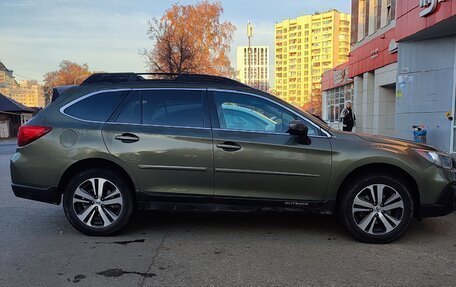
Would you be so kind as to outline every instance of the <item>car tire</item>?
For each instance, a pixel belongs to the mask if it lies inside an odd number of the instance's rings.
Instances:
[[[69,181],[65,187],[64,193],[63,204],[65,214],[70,223],[79,231],[87,235],[96,236],[105,236],[114,234],[123,228],[130,220],[133,210],[133,198],[131,188],[125,179],[115,172],[107,169],[90,169],[75,174]]]
[[[342,197],[339,207],[339,212],[343,223],[345,227],[354,237],[360,241],[368,243],[388,243],[397,239],[408,229],[413,219],[414,208],[413,200],[407,185],[390,175],[370,175],[362,177],[358,177],[353,184],[349,185]]]

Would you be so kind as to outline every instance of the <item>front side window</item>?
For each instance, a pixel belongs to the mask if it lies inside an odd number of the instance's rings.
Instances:
[[[116,91],[112,92],[104,92],[93,95],[79,101],[66,108],[63,112],[76,118],[84,120],[100,122],[106,122],[113,113],[118,106],[128,93],[128,91]]]
[[[214,97],[219,121],[221,129],[232,130],[256,132],[260,132],[277,133],[281,134],[287,132],[291,122],[297,119],[296,115],[281,107],[267,100],[256,97],[238,93],[222,92],[214,92]],[[314,135],[318,134],[317,129],[312,126],[308,126],[309,130],[309,135]]]

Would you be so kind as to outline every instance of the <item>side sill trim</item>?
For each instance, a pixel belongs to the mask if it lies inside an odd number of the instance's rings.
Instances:
[[[321,201],[317,200],[302,200],[265,198],[245,197],[215,196],[207,194],[191,194],[173,193],[151,192],[145,192],[141,201],[138,201],[138,209],[149,210],[161,210],[161,206],[168,205],[167,209],[177,210],[180,209],[185,209],[194,205],[199,205],[204,210],[210,209],[214,211],[220,211],[220,206],[229,206],[244,209],[243,206],[251,210],[257,210],[259,209],[273,211],[270,209],[281,211],[310,211],[314,213],[325,214],[334,214],[336,204],[335,200],[330,199]]]
[[[217,198],[212,201],[185,201],[161,200],[158,198],[154,201],[138,201],[138,209],[141,210],[181,211],[231,212],[302,212],[316,214],[325,214],[327,215],[334,214],[335,210],[335,200],[331,200],[320,202],[305,202],[305,205],[284,205],[279,201],[257,200],[246,200],[235,198],[230,199],[224,198]]]

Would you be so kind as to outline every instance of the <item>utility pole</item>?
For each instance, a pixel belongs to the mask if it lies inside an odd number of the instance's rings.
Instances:
[[[251,25],[250,20],[247,25],[247,29],[248,45],[248,81],[248,85],[251,85],[251,53],[252,55],[251,48],[251,39],[253,35],[253,25]]]

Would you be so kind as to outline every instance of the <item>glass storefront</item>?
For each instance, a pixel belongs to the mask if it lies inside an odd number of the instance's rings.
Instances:
[[[333,89],[327,90],[326,104],[327,114],[326,112],[327,117],[325,120],[331,123],[335,123],[339,122],[340,114],[345,106],[345,102],[349,100],[353,102],[353,83],[352,83],[339,87]]]

